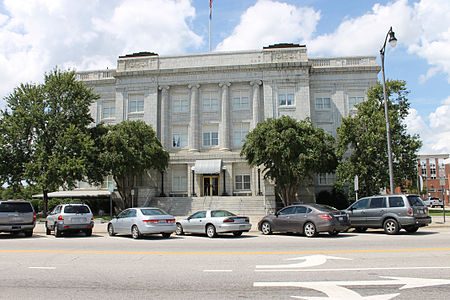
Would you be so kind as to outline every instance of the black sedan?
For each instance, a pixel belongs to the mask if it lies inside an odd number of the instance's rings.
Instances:
[[[258,224],[258,228],[263,234],[267,235],[273,232],[296,232],[304,234],[308,237],[312,237],[316,236],[321,232],[327,232],[331,235],[336,235],[340,232],[348,229],[350,225],[347,213],[338,210],[329,206],[317,204],[302,204],[300,205],[294,205],[285,207],[274,214],[269,215],[260,220]]]

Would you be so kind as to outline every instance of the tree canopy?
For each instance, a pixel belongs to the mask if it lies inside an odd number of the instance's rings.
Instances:
[[[135,184],[135,178],[146,170],[151,169],[155,169],[161,172],[165,170],[168,164],[169,156],[168,152],[164,149],[159,141],[153,128],[142,121],[125,121],[109,128],[109,130],[103,137],[104,151],[100,156],[101,160],[104,164],[107,171],[112,174],[117,185],[118,190],[124,202],[125,207],[131,207],[131,193]]]
[[[365,196],[377,194],[383,189],[389,186],[389,175],[385,117],[383,101],[383,85],[379,83],[368,91],[367,100],[357,105],[357,113],[342,120],[342,124],[338,130],[338,157],[342,159],[337,169],[338,185],[343,186],[349,184],[352,194],[354,191],[354,177],[358,174],[359,184],[359,196]],[[393,159],[394,179],[395,186],[404,186],[406,180],[416,181],[417,152],[422,144],[418,135],[408,134],[406,125],[404,121],[408,114],[410,105],[407,99],[408,92],[404,81],[388,80],[386,86],[388,100],[389,122],[391,130],[391,139]]]
[[[44,214],[47,208],[47,193],[60,187],[73,188],[77,182],[89,176],[87,168],[87,155],[94,149],[94,144],[88,132],[88,127],[93,121],[89,112],[91,103],[99,97],[75,78],[75,72],[63,72],[57,69],[45,75],[44,84],[21,84],[6,98],[7,106],[5,110],[1,111],[0,126],[0,178],[2,182],[14,187],[20,187],[25,180],[29,184],[41,186],[44,194]]]
[[[257,125],[255,129],[248,133],[246,140],[241,151],[241,156],[245,157],[251,166],[263,166],[263,171],[265,178],[275,181],[277,193],[285,206],[294,203],[296,199],[296,193],[301,185],[312,180],[314,175],[318,173],[326,173],[333,172],[337,164],[335,153],[335,141],[333,137],[322,129],[314,127],[309,119],[305,120],[299,121],[287,116],[276,119],[269,119],[264,122]]]

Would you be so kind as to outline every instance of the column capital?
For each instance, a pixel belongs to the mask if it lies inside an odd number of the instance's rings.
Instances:
[[[228,87],[232,86],[231,85],[231,82],[220,82],[219,85],[219,87],[223,88]]]
[[[250,85],[255,86],[253,87],[257,86],[262,85],[262,81],[260,80],[252,80],[251,82],[250,80]]]
[[[170,86],[166,86],[168,85],[164,86],[159,86],[158,89],[164,91],[168,91],[170,88]]]
[[[190,89],[194,89],[192,88],[199,89],[200,88],[200,84],[189,84],[188,87]]]

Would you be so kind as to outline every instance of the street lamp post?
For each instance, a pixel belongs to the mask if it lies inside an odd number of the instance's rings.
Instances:
[[[393,47],[396,47],[397,40],[391,26],[385,39],[383,46],[380,51],[381,60],[381,64],[383,84],[384,102],[385,114],[386,124],[387,146],[388,158],[389,168],[390,190],[391,193],[394,193],[394,184],[393,165],[391,145],[391,138],[389,122],[388,105],[388,99],[386,89],[384,61],[386,42],[389,41],[389,44]],[[388,39],[389,36],[389,40]]]

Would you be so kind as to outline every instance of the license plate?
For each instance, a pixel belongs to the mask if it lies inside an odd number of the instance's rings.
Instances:
[[[241,229],[245,229],[246,226],[244,225],[240,225],[239,228]]]
[[[72,223],[81,223],[85,220],[82,218],[73,218],[71,219]]]
[[[339,222],[340,221],[343,221],[344,218],[342,217],[338,217]]]
[[[23,222],[24,220],[24,218],[22,217],[11,217],[10,220],[10,222]]]

